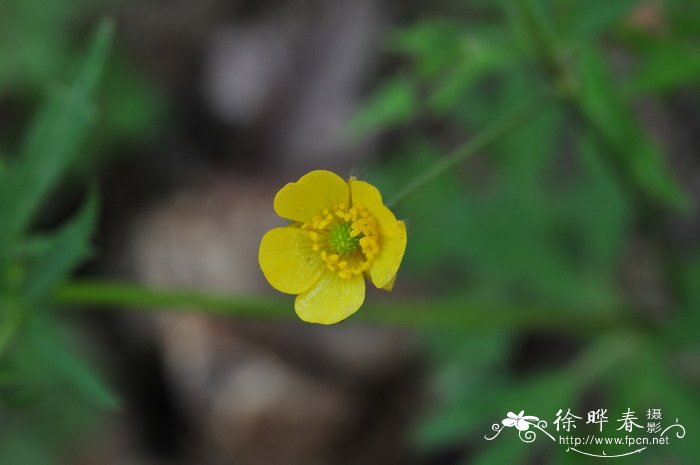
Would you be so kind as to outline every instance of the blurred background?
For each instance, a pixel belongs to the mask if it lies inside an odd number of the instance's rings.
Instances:
[[[574,464],[595,461],[544,441],[526,445],[510,432],[489,443],[483,436],[510,411],[535,415],[551,423],[560,408],[584,417],[588,410],[607,407],[612,423],[624,410],[664,409],[664,425],[678,418],[688,435],[617,463],[697,464],[700,414],[700,5],[695,0],[433,0],[4,0],[0,5],[0,464],[5,465],[326,465]],[[332,328],[307,325],[295,319],[292,297],[279,295],[267,285],[256,261],[259,241],[266,230],[284,223],[273,211],[272,200],[279,187],[316,168],[372,181],[388,199],[442,157],[484,136],[490,143],[449,172],[403,199],[393,210],[409,225],[408,247],[393,294],[370,292],[359,314]]]

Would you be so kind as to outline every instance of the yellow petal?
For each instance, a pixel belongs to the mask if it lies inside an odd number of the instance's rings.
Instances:
[[[276,195],[274,201],[274,209],[281,217],[304,223],[309,222],[316,216],[321,214],[325,208],[332,212],[332,208],[341,203],[349,204],[349,193],[347,183],[337,175],[329,171],[317,170],[306,174],[296,182],[285,185]]]
[[[398,221],[390,210],[383,204],[381,195],[375,187],[363,181],[350,180],[351,198],[353,205],[362,205],[378,221],[379,235],[379,252],[372,262],[369,272],[373,283],[377,288],[385,288],[394,278],[399,268],[404,254],[407,240],[405,225],[402,221]]]
[[[387,290],[391,290],[405,251],[407,239],[405,225],[402,221],[397,221],[399,228],[399,236],[381,236],[380,251],[371,263],[369,271],[373,284],[378,288],[383,288]],[[390,288],[386,289],[389,284]]]
[[[349,180],[351,199],[352,205],[361,205],[377,220],[380,230],[380,234],[394,237],[398,237],[401,233],[396,217],[383,203],[381,195],[377,188],[368,183],[354,179]]]
[[[311,288],[321,275],[325,266],[318,253],[312,250],[313,243],[306,233],[297,227],[283,227],[270,230],[262,238],[259,251],[259,263],[265,277],[274,288],[282,292],[292,294],[298,294]]]
[[[362,275],[354,275],[348,279],[343,279],[333,272],[325,272],[311,289],[297,296],[295,303],[295,309],[298,316],[306,322],[324,324],[333,324],[343,320],[358,310],[364,301],[365,293],[365,283]]]
[[[381,288],[381,289],[391,292],[393,289],[395,283],[396,277],[396,273],[393,278],[389,281],[390,282]]]

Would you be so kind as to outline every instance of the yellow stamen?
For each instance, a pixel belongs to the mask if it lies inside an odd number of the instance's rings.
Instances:
[[[303,223],[302,228],[308,231],[313,251],[320,252],[320,256],[329,271],[336,272],[341,279],[349,279],[353,276],[360,275],[369,269],[372,262],[380,250],[377,222],[362,205],[353,205],[349,208],[342,203],[325,210],[308,223]],[[353,244],[357,244],[357,249]]]

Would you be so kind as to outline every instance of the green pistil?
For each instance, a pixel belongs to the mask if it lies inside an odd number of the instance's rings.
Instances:
[[[329,242],[330,249],[337,254],[350,254],[359,248],[359,241],[362,235],[363,234],[353,237],[350,236],[351,227],[351,223],[347,222],[341,224],[337,224],[333,226],[330,232]]]

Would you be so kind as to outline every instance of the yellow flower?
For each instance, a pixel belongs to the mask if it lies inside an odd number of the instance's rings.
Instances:
[[[368,183],[352,178],[347,182],[332,172],[319,170],[310,172],[294,183],[289,183],[278,192],[274,200],[275,211],[282,217],[292,221],[288,226],[273,229],[267,232],[262,239],[259,251],[259,263],[266,278],[275,289],[288,294],[298,294],[295,301],[296,314],[304,321],[323,324],[337,323],[357,311],[365,299],[365,275],[378,288],[391,290],[406,247],[406,228],[383,203],[379,191]]]

